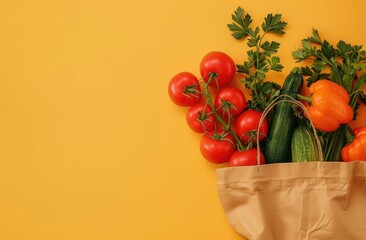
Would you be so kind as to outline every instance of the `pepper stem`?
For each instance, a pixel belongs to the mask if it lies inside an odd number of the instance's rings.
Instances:
[[[300,94],[297,94],[296,96],[298,100],[302,100],[307,102],[307,103],[311,104],[312,100],[311,96],[304,96]]]

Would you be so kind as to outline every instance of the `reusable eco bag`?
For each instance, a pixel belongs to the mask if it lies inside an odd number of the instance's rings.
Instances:
[[[366,236],[366,162],[303,162],[301,163],[281,163],[256,166],[234,167],[221,168],[216,170],[218,192],[223,208],[232,227],[240,234],[246,238],[252,240],[365,240]]]
[[[238,233],[250,240],[366,240],[366,162],[324,162],[321,145],[316,134],[316,130],[310,120],[316,141],[319,155],[319,161],[309,162],[281,163],[259,165],[259,148],[257,157],[258,165],[254,166],[232,167],[216,169],[218,194],[229,222]],[[305,106],[288,95],[281,95],[263,111],[259,124],[258,130],[268,113],[278,102],[289,102],[302,108],[307,116],[308,113]],[[259,138],[256,145],[259,146]],[[259,129],[256,135],[259,136]]]

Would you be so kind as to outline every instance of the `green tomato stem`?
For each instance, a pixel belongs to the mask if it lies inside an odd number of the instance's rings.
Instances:
[[[210,79],[206,82],[204,82],[204,95],[207,101],[207,104],[211,107],[212,111],[216,119],[224,128],[224,130],[231,134],[235,140],[237,147],[240,150],[244,149],[244,147],[240,139],[235,132],[231,129],[230,122],[230,114],[229,117],[228,116],[229,121],[228,123],[224,121],[222,117],[218,114],[214,104],[211,97],[210,92],[208,87],[211,81],[215,79],[217,76],[217,74],[215,73],[210,73],[209,78]]]

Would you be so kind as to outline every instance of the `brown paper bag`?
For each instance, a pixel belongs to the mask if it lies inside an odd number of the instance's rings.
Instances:
[[[303,163],[285,163],[256,166],[232,167],[217,169],[217,185],[218,193],[229,222],[238,233],[250,240],[348,240],[366,240],[366,162],[353,162],[349,163],[339,162],[305,162]]]

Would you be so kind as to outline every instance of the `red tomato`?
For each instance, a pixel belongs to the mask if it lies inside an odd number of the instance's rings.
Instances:
[[[246,166],[257,165],[257,148],[253,148],[248,150],[242,151],[235,151],[231,156],[229,160],[229,165],[232,166]],[[265,164],[265,161],[263,153],[260,150],[260,164]]]
[[[213,87],[220,87],[230,82],[234,78],[236,71],[236,66],[234,62],[231,57],[226,54],[222,52],[217,51],[213,51],[205,55],[201,61],[200,66],[200,71],[201,75],[207,83],[210,73],[214,73],[217,74],[217,77],[211,81],[209,85]]]
[[[174,103],[180,106],[184,106],[186,107],[191,106],[198,102],[200,98],[201,94],[200,93],[200,87],[199,82],[195,75],[191,73],[187,72],[182,72],[177,74],[170,80],[168,88],[168,92],[171,99]]]
[[[246,111],[245,111],[239,115],[236,121],[236,130],[239,137],[242,141],[246,143],[251,142],[255,142],[257,137],[256,133],[258,129],[259,123],[262,113],[262,112],[250,109]],[[261,126],[259,130],[260,134],[259,136],[259,140],[263,140],[266,136],[268,132],[268,124],[267,119],[264,119]]]
[[[212,132],[203,135],[201,139],[200,146],[200,150],[205,159],[213,163],[220,164],[228,161],[230,157],[233,153],[235,150],[235,145],[234,140],[231,135],[228,134],[223,132],[218,133]]]
[[[217,92],[215,99],[215,109],[216,107],[218,113],[226,119],[228,119],[229,114],[229,112],[231,116],[235,116],[241,113],[245,108],[247,104],[247,102],[245,96],[241,90],[237,88],[233,87],[224,87]]]
[[[186,116],[186,120],[189,126],[194,132],[201,133],[208,132],[213,130],[215,125],[216,119],[212,113],[212,110],[210,106],[200,102],[194,105],[188,109]]]

